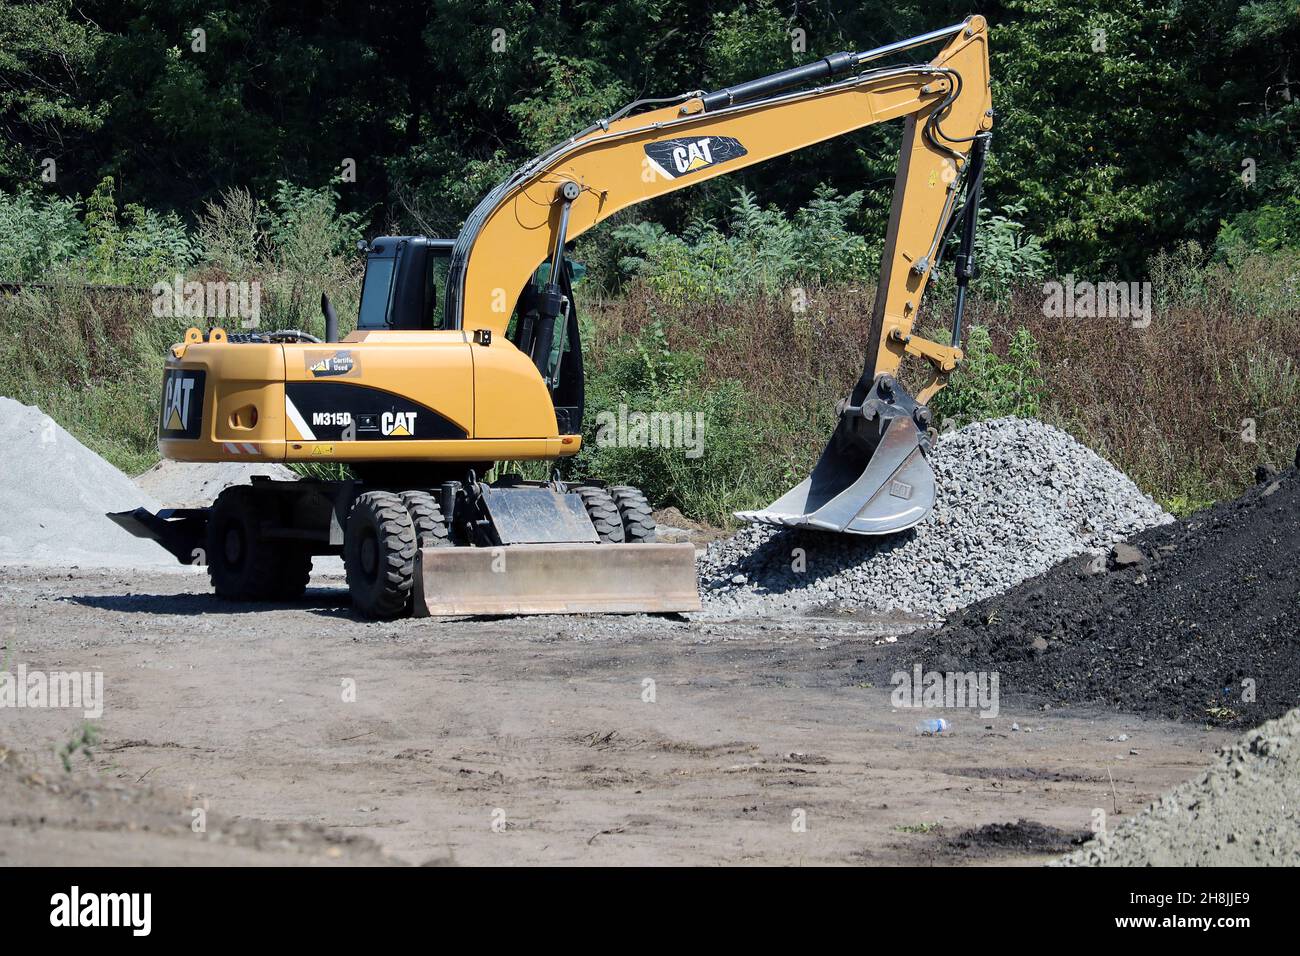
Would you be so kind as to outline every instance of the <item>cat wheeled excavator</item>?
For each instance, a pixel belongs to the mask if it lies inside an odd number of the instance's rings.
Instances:
[[[838,408],[838,425],[810,477],[764,510],[737,514],[750,521],[868,535],[894,533],[920,522],[934,503],[927,402],[959,364],[962,313],[968,281],[975,275],[974,236],[984,160],[992,123],[986,22],[976,15],[959,24],[866,52],[844,52],[733,87],[633,103],[527,163],[480,201],[455,240],[388,235],[363,244],[367,261],[356,330],[340,341],[337,318],[324,296],[325,334],[190,329],[167,357],[158,438],[163,457],[183,461],[346,463],[349,477],[341,480],[258,481],[226,489],[210,508],[119,513],[112,518],[136,535],[155,539],[184,563],[205,563],[218,596],[239,600],[284,599],[303,593],[314,555],[342,555],[354,607],[364,615],[688,611],[699,607],[693,546],[657,543],[649,505],[638,489],[587,481],[483,479],[497,461],[553,461],[579,452],[584,414],[582,346],[566,243],[631,205],[887,120],[904,121],[901,153],[862,376]],[[955,233],[957,297],[950,342],[930,342],[912,332],[921,296]],[[907,355],[923,361],[926,376],[913,396],[893,374]],[[923,45],[943,43],[932,61],[884,66],[879,61]]]

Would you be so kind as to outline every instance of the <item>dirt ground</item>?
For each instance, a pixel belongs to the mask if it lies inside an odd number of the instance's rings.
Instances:
[[[950,712],[951,734],[924,738],[914,728],[922,714],[891,709],[884,636],[902,630],[901,621],[858,617],[718,623],[642,617],[366,622],[351,618],[340,579],[319,577],[302,602],[267,607],[219,603],[199,573],[53,572],[0,567],[0,669],[103,672],[105,705],[93,742],[69,755],[70,773],[57,753],[82,733],[86,722],[78,710],[0,708],[0,865],[145,863],[464,864],[989,864],[1043,862],[1088,829],[1099,807],[1112,824],[1204,767],[1230,734],[1190,724],[1112,713],[1003,705],[997,718]]]

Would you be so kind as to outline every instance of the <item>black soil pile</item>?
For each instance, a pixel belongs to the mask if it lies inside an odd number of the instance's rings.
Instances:
[[[998,856],[1014,853],[1067,853],[1076,849],[1092,836],[1087,832],[1072,834],[1058,828],[1021,818],[1016,823],[995,823],[968,830],[949,841],[948,848],[968,856]]]
[[[1073,558],[1005,593],[973,605],[950,617],[942,629],[898,647],[899,654],[939,671],[998,671],[1003,697],[1026,697],[1052,704],[1091,705],[1212,723],[1251,726],[1282,714],[1300,703],[1300,475],[1295,468],[1266,478],[1239,499],[1138,534],[1103,558]]]

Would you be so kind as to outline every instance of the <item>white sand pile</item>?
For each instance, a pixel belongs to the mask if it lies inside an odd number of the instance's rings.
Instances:
[[[1300,866],[1300,708],[1247,733],[1237,743],[1222,749],[1213,765],[1198,777],[1171,790],[1139,814],[1059,861],[1064,866]]]
[[[142,506],[154,511],[160,506],[117,469],[75,439],[40,410],[0,396],[0,563],[66,567],[179,567],[175,559],[155,543],[132,536],[105,517],[106,512],[128,510]]]

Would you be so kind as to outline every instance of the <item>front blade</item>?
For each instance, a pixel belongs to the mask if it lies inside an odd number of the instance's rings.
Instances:
[[[524,544],[502,547],[439,547],[419,550],[413,609],[416,616],[599,613],[656,613],[696,611],[700,608],[694,546],[686,544]]]
[[[846,447],[833,436],[810,477],[763,510],[734,513],[738,518],[751,522],[866,535],[880,535],[898,532],[914,526],[928,515],[935,501],[934,473],[921,447],[921,434],[909,417],[891,420],[873,454],[867,455],[858,448]]]

